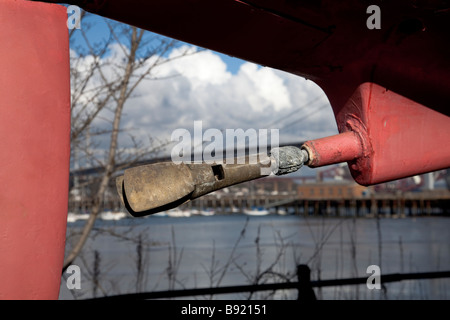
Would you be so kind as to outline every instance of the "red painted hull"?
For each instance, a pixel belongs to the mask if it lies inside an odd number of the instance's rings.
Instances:
[[[70,92],[68,34],[66,25],[67,13],[61,6],[23,1],[10,1],[0,0],[0,152],[0,275],[0,299],[58,299],[64,255],[67,214],[70,146]]]
[[[337,161],[348,161],[354,177],[360,184],[371,184],[450,167],[449,141],[450,61],[450,21],[448,8],[439,6],[440,1],[427,2],[403,0],[379,3],[382,11],[381,30],[369,30],[366,26],[368,2],[352,0],[345,1],[191,0],[131,0],[77,1],[72,3],[81,5],[89,11],[180,40],[311,79],[322,87],[330,100],[341,133],[352,131],[362,139],[361,150],[351,145],[343,150],[346,157],[342,158],[324,148],[327,164]],[[70,144],[70,109],[69,58],[65,7],[27,1],[0,0],[0,71],[0,178],[2,182],[0,189],[0,299],[58,298],[64,250],[67,208]],[[345,143],[353,143],[355,135],[345,134]]]
[[[449,114],[450,81],[450,12],[443,3],[442,8],[437,4],[417,4],[413,1],[403,0],[386,2],[376,1],[370,4],[379,4],[381,11],[381,30],[368,30],[366,22],[370,15],[366,13],[368,2],[353,0],[341,1],[325,0],[321,1],[215,0],[155,0],[151,1],[129,0],[108,0],[91,2],[75,1],[89,11],[177,39],[253,62],[299,75],[318,83],[327,93],[336,111],[342,108],[359,85],[366,82],[376,83],[419,103],[445,113]]]
[[[381,11],[381,29],[370,30],[367,26],[367,2],[353,0],[335,1],[201,0],[157,0],[144,2],[137,0],[108,0],[103,2],[86,3],[85,9],[105,16],[171,37],[267,66],[283,70],[311,79],[323,88],[332,105],[340,132],[354,131],[366,138],[363,157],[351,161],[350,168],[356,181],[362,184],[373,184],[450,167],[448,142],[450,127],[450,10],[439,2],[426,3],[403,0],[387,2],[375,1],[370,4],[379,4]],[[349,116],[355,118],[365,128],[361,131],[348,123]],[[345,159],[337,157],[323,162],[328,164],[335,163]],[[334,155],[329,153],[323,155],[322,160]]]

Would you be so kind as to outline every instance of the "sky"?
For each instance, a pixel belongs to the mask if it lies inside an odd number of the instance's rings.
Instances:
[[[331,107],[325,94],[314,82],[279,70],[261,66],[209,50],[201,50],[188,44],[180,42],[173,50],[168,53],[167,57],[175,56],[188,47],[199,52],[163,65],[154,71],[155,78],[169,78],[161,80],[150,80],[142,82],[136,89],[133,96],[126,104],[121,124],[122,129],[139,141],[148,141],[149,137],[163,141],[170,141],[173,131],[180,128],[193,132],[194,121],[202,121],[203,130],[210,128],[221,130],[232,129],[279,130],[280,143],[305,141],[336,134],[337,128]],[[89,37],[94,42],[105,38],[108,30],[101,18],[94,16],[81,28],[89,27]],[[119,46],[111,45],[109,58],[120,64],[121,54]],[[71,45],[72,56],[77,55],[77,46],[82,43],[79,31],[75,30],[74,41]],[[94,124],[100,128],[107,123],[101,120],[109,117],[113,114],[109,112],[100,117]],[[121,136],[120,144],[125,147],[130,141],[128,135]]]

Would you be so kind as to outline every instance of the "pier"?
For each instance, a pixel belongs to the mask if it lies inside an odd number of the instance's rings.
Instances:
[[[373,187],[363,187],[350,180],[326,181],[320,181],[304,178],[285,178],[271,177],[244,183],[211,193],[189,202],[182,204],[179,208],[183,210],[212,210],[216,214],[240,214],[246,209],[255,208],[268,209],[270,214],[308,216],[341,217],[372,217],[376,216],[393,217],[420,216],[425,215],[450,215],[450,191],[446,188],[430,190],[420,190],[404,191],[400,190],[388,191]],[[93,201],[89,195],[89,189],[84,189],[80,194],[72,194],[69,198],[69,212],[88,213]],[[119,211],[125,211],[116,193],[115,187],[112,183],[103,201],[104,210]]]
[[[230,213],[230,208],[237,208],[236,212],[241,212],[245,209],[256,207],[271,209],[272,213],[279,214],[292,214],[304,216],[322,216],[339,217],[344,216],[371,217],[376,215],[385,216],[393,216],[402,217],[419,215],[446,214],[450,214],[450,196],[449,192],[437,192],[430,193],[425,192],[417,194],[409,193],[397,195],[379,194],[368,196],[333,198],[327,198],[299,197],[297,193],[274,195],[270,194],[260,195],[208,195],[202,198],[183,205],[188,208],[213,208],[215,212],[225,214]]]

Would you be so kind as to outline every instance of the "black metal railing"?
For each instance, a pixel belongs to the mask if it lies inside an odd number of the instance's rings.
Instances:
[[[130,299],[134,300],[153,299],[161,299],[185,297],[195,296],[210,295],[226,294],[247,292],[270,291],[289,289],[298,290],[298,300],[303,301],[317,300],[313,288],[335,286],[356,285],[367,284],[368,277],[323,280],[310,280],[310,268],[306,265],[299,265],[297,268],[297,282],[290,282],[263,284],[232,286],[201,288],[148,292],[118,295],[95,298],[95,300],[109,299]],[[450,278],[450,271],[440,271],[436,272],[399,273],[380,275],[380,283],[382,284],[407,280],[431,279],[442,278]]]

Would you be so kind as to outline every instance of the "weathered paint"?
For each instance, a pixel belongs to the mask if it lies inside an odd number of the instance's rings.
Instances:
[[[450,166],[450,149],[447,144],[450,139],[450,117],[435,111],[373,83],[363,83],[355,92],[346,104],[335,114],[340,134],[333,136],[306,142],[302,147],[308,151],[310,159],[307,164],[311,167],[318,167],[343,162],[348,162],[351,173],[356,182],[363,185],[371,185],[447,168]]]
[[[72,0],[73,4],[79,4],[96,13],[207,48],[312,79],[322,87],[330,100],[341,132],[353,131],[362,139],[357,158],[350,161],[350,168],[356,181],[362,184],[371,184],[450,167],[449,143],[450,56],[448,11],[445,2],[428,4],[417,3],[413,6],[409,0],[400,0],[383,4],[382,30],[369,30],[365,27],[367,3],[355,0],[343,1],[312,1],[158,0],[153,1],[127,0],[90,1]],[[0,298],[56,298],[58,292],[66,226],[70,121],[68,47],[65,8],[27,1],[0,0],[0,117],[0,176],[2,183],[0,191],[0,285]],[[320,145],[331,162],[345,160],[347,156],[335,152],[320,141]],[[340,151],[355,156],[354,142]]]
[[[352,174],[360,184],[372,184],[400,178],[450,166],[447,143],[449,131],[450,71],[450,15],[445,2],[421,3],[412,4],[409,0],[383,2],[381,30],[370,30],[366,23],[369,16],[366,11],[369,4],[358,0],[337,1],[327,0],[321,1],[211,0],[157,0],[144,2],[139,0],[117,0],[95,1],[73,0],[72,3],[80,5],[89,11],[177,39],[260,64],[302,76],[315,82],[322,88],[329,98],[341,133],[351,130],[360,133],[362,139],[367,136],[369,140],[362,140],[363,156],[350,163]],[[389,88],[372,92],[365,83],[379,84],[377,88]],[[355,151],[349,145],[338,149],[351,155]],[[329,140],[331,153],[325,155],[328,161],[332,155],[335,141]],[[347,158],[335,155],[332,162]],[[359,111],[353,112],[351,103],[355,103]],[[341,117],[350,115],[355,117],[350,121]],[[356,102],[358,94],[362,98],[361,103]],[[324,152],[327,145],[320,141]]]
[[[0,0],[0,185],[0,299],[58,299],[64,253],[68,196],[70,144],[70,93],[68,31],[66,25],[67,15],[65,7],[27,1]]]
[[[365,83],[360,85],[346,104],[336,115],[338,126],[340,132],[356,132],[364,139],[364,155],[348,163],[354,180],[363,185],[370,185],[443,169],[450,167],[450,149],[448,145],[450,138],[450,117],[442,113],[435,111],[374,83]]]
[[[305,164],[311,167],[317,167],[349,161],[359,158],[364,154],[364,148],[360,137],[355,131],[349,131],[335,135],[319,139],[308,141],[303,144],[302,148],[308,151],[309,161]]]

